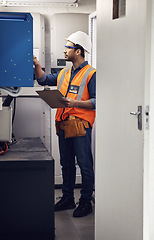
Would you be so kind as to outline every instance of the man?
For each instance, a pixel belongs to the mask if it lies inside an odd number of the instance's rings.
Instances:
[[[87,215],[92,212],[92,206],[91,201],[93,190],[94,181],[93,160],[91,150],[91,132],[95,117],[96,80],[96,70],[89,65],[87,61],[85,61],[85,51],[90,53],[90,38],[86,33],[79,31],[72,34],[65,40],[67,41],[64,52],[66,61],[71,61],[73,65],[71,69],[61,69],[60,73],[47,75],[43,72],[39,63],[34,56],[34,62],[37,80],[40,85],[48,85],[50,86],[57,85],[57,87],[62,93],[64,95],[63,102],[67,108],[58,108],[55,117],[57,129],[57,134],[59,139],[60,161],[62,168],[63,183],[62,190],[63,195],[60,201],[55,204],[55,211],[60,211],[75,208],[74,194],[75,180],[76,176],[75,157],[76,159],[81,171],[82,180],[81,197],[79,200],[79,206],[74,210],[73,215],[75,217],[82,217]]]

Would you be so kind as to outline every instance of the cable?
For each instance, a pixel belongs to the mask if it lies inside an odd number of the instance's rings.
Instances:
[[[12,122],[12,126],[14,121],[16,109],[16,98],[14,98],[14,106],[13,111]]]
[[[8,146],[7,142],[0,142],[0,155],[4,155],[8,150]]]
[[[11,103],[14,97],[13,97],[9,95],[8,95],[4,101],[2,106],[5,107],[6,106],[10,106]]]
[[[22,88],[20,87],[0,87],[0,92],[1,90],[6,92],[8,94],[13,97],[16,97],[20,95],[22,91]]]

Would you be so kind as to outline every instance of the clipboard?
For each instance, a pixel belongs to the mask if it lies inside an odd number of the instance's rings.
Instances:
[[[53,90],[47,89],[45,89],[41,91],[36,91],[43,100],[52,108],[66,108],[66,105],[65,104],[61,102],[61,99],[64,97],[62,93],[58,90],[57,89]]]

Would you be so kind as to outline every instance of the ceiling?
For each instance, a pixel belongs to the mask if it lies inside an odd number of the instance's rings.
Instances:
[[[59,6],[64,5],[73,6],[77,7],[78,5],[78,1],[74,0],[0,0],[0,5],[3,6],[7,6],[5,7],[10,6],[10,7],[13,6],[34,6],[32,5],[37,6],[39,5],[44,6]]]
[[[40,0],[10,0],[6,1],[2,1],[5,2],[22,2],[20,3],[25,2],[39,2],[37,3],[41,2],[44,3],[42,2],[47,3],[74,3],[78,1],[74,0],[44,0],[46,1]]]
[[[83,7],[88,6],[92,4],[96,4],[96,0],[0,0],[0,6],[12,7],[27,6],[42,6],[59,7],[65,7],[70,6],[72,7],[85,6]]]

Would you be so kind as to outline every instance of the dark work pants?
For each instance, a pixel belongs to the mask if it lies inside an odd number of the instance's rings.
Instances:
[[[87,200],[91,200],[92,192],[93,194],[94,180],[93,159],[91,151],[91,131],[92,129],[90,127],[86,129],[86,135],[81,137],[67,138],[66,140],[64,137],[64,131],[60,129],[59,136],[59,141],[60,159],[60,163],[62,167],[63,184],[62,189],[63,195],[66,195],[72,197],[74,196],[74,191],[76,175],[75,158],[76,155],[77,162],[80,168],[81,172],[82,180],[81,197]]]

